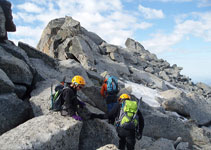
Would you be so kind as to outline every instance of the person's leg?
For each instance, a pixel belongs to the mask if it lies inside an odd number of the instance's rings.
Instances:
[[[124,129],[120,127],[117,127],[117,131],[119,139],[119,148],[120,150],[124,150],[126,145],[126,137],[128,136],[128,132]]]
[[[107,104],[107,111],[110,112],[112,108],[112,103],[108,103],[110,104]]]
[[[108,112],[109,113],[113,108],[116,103],[109,103],[111,104],[107,104]],[[114,125],[115,119],[116,118],[108,118],[108,123]]]
[[[123,137],[119,136],[120,140],[119,138],[119,147],[117,147],[121,150],[125,150],[125,147],[126,141],[125,137]]]
[[[131,132],[131,134],[130,135],[126,137],[126,142],[127,150],[134,150],[135,144],[136,143],[135,136],[135,132]]]

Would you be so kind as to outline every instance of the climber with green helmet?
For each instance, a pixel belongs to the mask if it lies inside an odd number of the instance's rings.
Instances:
[[[72,82],[64,88],[61,95],[64,103],[62,106],[61,115],[64,116],[70,116],[77,120],[81,121],[83,119],[76,113],[78,112],[78,108],[82,108],[85,104],[85,103],[77,99],[77,91],[81,89],[85,86],[86,83],[84,78],[81,76],[77,75],[72,78]]]
[[[142,138],[142,134],[144,126],[144,119],[140,110],[138,109],[139,105],[137,101],[131,99],[129,95],[127,94],[123,94],[118,98],[119,103],[116,104],[108,114],[98,114],[92,113],[90,117],[90,119],[98,118],[101,119],[115,118],[116,121],[115,122],[117,132],[120,139],[119,140],[119,148],[120,150],[124,150],[126,145],[128,150],[134,150],[136,139],[140,140]]]

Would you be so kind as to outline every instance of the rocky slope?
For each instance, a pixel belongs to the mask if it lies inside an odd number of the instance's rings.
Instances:
[[[119,94],[123,92],[132,93],[131,88],[125,88],[125,82],[129,81],[137,83],[155,90],[162,96],[156,99],[160,103],[160,107],[152,107],[142,101],[140,107],[144,117],[145,121],[144,135],[141,141],[137,141],[136,149],[157,150],[192,150],[190,149],[200,150],[211,149],[211,88],[203,83],[194,84],[191,79],[180,74],[182,68],[175,65],[171,65],[166,61],[162,59],[158,59],[155,54],[152,54],[139,43],[132,39],[128,38],[125,43],[125,48],[107,43],[95,33],[88,31],[81,26],[79,22],[70,17],[56,19],[51,21],[44,30],[42,36],[36,49],[24,43],[20,42],[17,46],[3,37],[0,44],[0,83],[1,87],[0,92],[0,144],[3,149],[76,149],[84,150],[85,149],[117,149],[115,145],[118,145],[118,137],[114,127],[106,122],[98,119],[93,120],[88,120],[88,116],[90,112],[95,112],[99,113],[106,110],[105,103],[99,93],[101,84],[105,75],[109,73],[118,77],[121,90]],[[70,118],[61,117],[59,113],[50,111],[50,86],[59,82],[66,76],[66,81],[70,81],[73,76],[78,74],[82,75],[86,79],[87,83],[86,87],[79,93],[81,99],[86,102],[86,109],[82,110],[80,113],[84,120],[83,122],[76,121]],[[180,118],[169,112],[175,112],[181,115]],[[3,25],[1,31],[6,31]],[[0,13],[1,16],[6,14]]]

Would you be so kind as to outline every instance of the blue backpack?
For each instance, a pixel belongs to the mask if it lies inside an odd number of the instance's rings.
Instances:
[[[107,81],[107,93],[110,94],[117,94],[118,92],[118,81],[117,77],[114,76],[110,76]]]

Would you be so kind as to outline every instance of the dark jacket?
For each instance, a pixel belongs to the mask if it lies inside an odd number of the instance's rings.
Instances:
[[[62,93],[62,96],[64,103],[62,107],[62,109],[67,111],[70,116],[76,115],[76,113],[78,109],[79,104],[80,104],[78,99],[77,98],[77,90],[71,87],[68,87],[64,89]]]
[[[123,104],[117,103],[116,103],[112,109],[111,111],[106,114],[100,114],[96,116],[96,118],[105,119],[110,119],[119,117],[120,112],[122,105]],[[142,134],[144,126],[144,119],[141,112],[138,110],[137,114],[138,116],[138,129],[137,131],[141,134]]]

